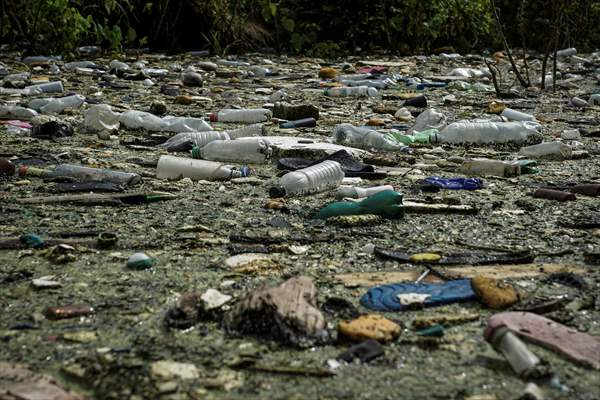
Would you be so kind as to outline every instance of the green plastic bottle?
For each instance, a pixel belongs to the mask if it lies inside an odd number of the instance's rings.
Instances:
[[[339,216],[352,215],[361,215],[370,214],[379,215],[385,218],[395,219],[402,218],[404,214],[402,206],[402,194],[391,190],[387,190],[375,194],[359,202],[337,202],[329,204],[320,210],[315,216],[316,219],[326,219]]]

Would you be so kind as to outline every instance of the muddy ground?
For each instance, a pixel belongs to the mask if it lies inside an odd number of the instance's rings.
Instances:
[[[165,329],[163,315],[182,293],[215,288],[238,299],[250,290],[265,285],[275,286],[291,276],[306,275],[315,279],[320,305],[333,297],[346,299],[362,312],[369,312],[357,302],[369,287],[345,284],[335,277],[347,272],[424,271],[421,266],[384,260],[370,253],[368,245],[414,252],[469,253],[498,249],[531,250],[537,263],[560,264],[566,268],[579,268],[588,287],[579,289],[546,280],[546,275],[510,280],[521,292],[521,303],[568,298],[544,315],[581,331],[600,336],[600,272],[584,255],[600,251],[599,231],[564,228],[562,224],[579,217],[599,221],[598,198],[581,196],[567,203],[531,198],[530,193],[539,185],[600,180],[597,138],[584,135],[582,141],[591,158],[539,163],[540,172],[512,178],[485,178],[484,190],[422,193],[416,181],[430,175],[460,176],[446,159],[452,156],[513,159],[515,148],[426,146],[414,148],[413,157],[387,153],[394,166],[412,168],[405,175],[365,182],[361,185],[391,184],[408,199],[477,206],[478,215],[408,214],[402,219],[355,227],[338,227],[306,218],[312,211],[334,200],[333,192],[286,200],[290,213],[265,209],[269,187],[277,181],[276,165],[253,166],[255,179],[248,182],[169,182],[156,179],[152,163],[165,151],[152,147],[170,135],[120,130],[112,135],[85,133],[81,127],[85,107],[57,116],[75,127],[75,136],[50,141],[15,135],[0,127],[0,156],[26,164],[48,167],[65,162],[139,172],[145,179],[135,190],[164,191],[178,195],[175,200],[127,206],[23,205],[16,199],[56,194],[52,184],[33,177],[17,177],[0,183],[0,231],[3,238],[33,233],[49,238],[93,240],[102,232],[115,232],[119,241],[113,248],[100,250],[76,244],[72,262],[53,263],[40,249],[0,249],[0,360],[22,363],[53,376],[66,386],[88,397],[101,399],[186,398],[263,399],[420,399],[445,398],[514,399],[521,395],[526,384],[482,337],[486,322],[495,312],[476,302],[383,314],[404,327],[400,339],[384,345],[385,355],[365,364],[356,363],[338,368],[333,376],[304,376],[330,369],[328,362],[350,346],[344,341],[307,349],[297,349],[257,337],[225,335],[216,320],[206,320],[187,330]],[[294,131],[267,124],[270,133],[327,139],[336,123],[364,124],[371,117],[384,118],[389,126],[394,117],[373,113],[373,106],[385,104],[399,109],[404,88],[386,89],[379,98],[326,98],[319,90],[318,71],[325,61],[269,56],[281,73],[277,78],[220,78],[206,71],[203,88],[181,88],[181,92],[206,97],[190,105],[178,105],[159,89],[165,82],[178,83],[177,65],[194,65],[199,59],[185,55],[162,58],[142,55],[153,66],[167,68],[173,72],[148,89],[138,81],[114,80],[130,87],[121,89],[100,88],[98,77],[60,73],[66,89],[123,109],[149,110],[152,101],[163,100],[172,115],[204,116],[228,106],[259,107],[269,102],[268,96],[255,93],[256,88],[285,89],[291,102],[316,104],[322,113],[317,127]],[[546,141],[568,128],[599,131],[600,107],[577,109],[566,104],[573,95],[585,98],[600,90],[597,71],[580,72],[577,63],[566,63],[561,71],[574,70],[582,78],[553,92],[521,89],[517,98],[498,99],[495,93],[434,89],[424,91],[431,106],[445,113],[449,120],[492,117],[486,110],[491,100],[500,100],[511,107],[538,116]],[[548,350],[529,344],[529,348],[548,363],[562,385],[543,385],[547,398],[600,399],[600,373],[575,364]],[[256,236],[258,245],[277,238],[284,246],[272,256],[280,267],[259,271],[235,272],[226,267],[224,261],[233,254],[231,235]],[[484,66],[482,59],[441,60],[412,58],[397,59],[392,71],[411,76],[444,75],[456,66]],[[477,313],[478,319],[448,327],[442,339],[416,337],[411,321],[419,315]],[[198,379],[161,381],[152,374],[151,364],[162,359],[194,364],[201,374]],[[55,321],[42,318],[46,307],[88,303],[97,311],[93,316]],[[137,272],[124,268],[128,256],[140,250],[158,259],[154,268]],[[292,367],[296,372],[283,374],[238,366],[244,356],[267,368]],[[35,289],[30,280],[51,274],[63,285],[58,289]],[[12,53],[4,53],[1,60],[15,72],[31,70]],[[325,315],[333,330],[342,316],[329,313]],[[292,254],[288,245],[309,246],[304,254]],[[251,55],[243,59],[259,65],[266,55]],[[504,63],[504,89],[512,83]],[[441,98],[451,92],[457,101],[446,104]],[[213,123],[217,131],[237,125]],[[219,66],[220,71],[245,71],[241,68]],[[351,68],[358,68],[358,58],[347,60]],[[108,66],[110,57],[95,60]],[[45,75],[45,66],[33,74]],[[22,100],[4,95],[4,101]]]

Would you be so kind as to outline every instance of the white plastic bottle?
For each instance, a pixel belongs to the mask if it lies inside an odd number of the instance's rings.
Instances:
[[[294,195],[303,195],[320,192],[339,187],[344,177],[344,173],[339,163],[331,160],[327,160],[318,164],[302,169],[287,173],[280,178],[278,185],[271,187],[269,193],[271,197],[282,197]]]
[[[43,113],[59,113],[63,112],[66,108],[78,108],[82,106],[85,101],[85,97],[81,95],[74,95],[58,98],[53,98],[35,99],[29,102],[29,107]]]
[[[210,122],[227,122],[250,123],[264,122],[270,120],[272,115],[272,111],[265,109],[224,109],[216,113],[210,114]]]
[[[517,375],[523,375],[535,369],[538,364],[540,364],[540,359],[528,349],[526,345],[519,339],[520,338],[505,327],[500,327],[492,334],[491,343],[495,350],[502,353]]]
[[[489,176],[510,177],[520,175],[520,165],[504,161],[479,158],[480,159],[465,160],[459,169],[459,172],[469,175]]]
[[[119,119],[120,117],[120,113],[114,112],[109,104],[98,104],[92,106],[85,112],[84,125],[88,131],[92,131],[92,132],[104,130],[112,131],[118,129],[120,125]]]
[[[509,143],[518,144],[528,144],[541,142],[543,136],[537,131],[541,125],[537,123],[529,121],[499,122],[493,122],[489,121],[485,122],[461,121],[450,124],[444,128],[438,136],[439,142],[453,144],[505,144]]]
[[[378,92],[376,88],[372,87],[364,86],[358,86],[354,87],[337,87],[326,89],[324,91],[324,95],[331,97],[372,97],[377,96]]]
[[[525,113],[509,108],[505,108],[500,115],[506,118],[511,121],[537,121],[537,120],[533,115]]]
[[[157,166],[157,178],[162,179],[180,179],[188,177],[193,180],[226,180],[243,176],[242,172],[231,166],[226,165],[222,163],[210,161],[164,155],[160,157]]]
[[[360,148],[367,149],[376,149],[392,151],[400,150],[406,147],[404,144],[393,140],[384,134],[382,133],[367,127],[356,127],[348,123],[344,123],[336,126],[333,131],[333,141],[337,144]]]
[[[209,131],[204,131],[202,132],[181,132],[170,138],[165,142],[159,145],[158,147],[162,147],[167,149],[167,151],[173,152],[186,151],[190,150],[194,147],[198,147],[200,148],[212,141],[217,140],[231,140],[227,132]]]
[[[248,139],[228,140],[215,140],[210,142],[198,150],[197,154],[192,153],[194,157],[197,155],[202,159],[214,161],[261,164],[267,162],[272,154],[272,150],[268,142],[263,139],[257,138],[246,138]]]
[[[336,194],[336,199],[341,200],[345,198],[353,198],[355,199],[368,197],[382,191],[389,190],[394,190],[393,186],[389,185],[384,185],[366,188],[354,187],[355,186],[342,185],[337,189]]]
[[[519,155],[529,158],[544,158],[562,160],[571,158],[572,154],[572,148],[564,143],[559,141],[554,141],[552,142],[547,142],[539,144],[521,148]]]

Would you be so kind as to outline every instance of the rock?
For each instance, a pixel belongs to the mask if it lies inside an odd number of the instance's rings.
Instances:
[[[170,380],[174,378],[185,380],[196,379],[200,376],[197,368],[194,364],[177,362],[165,360],[161,360],[153,363],[151,366],[152,375],[157,379],[164,380]]]
[[[89,331],[81,331],[77,332],[67,332],[62,334],[63,341],[64,340],[73,342],[84,343],[92,342],[97,340],[97,336],[95,332]]]
[[[333,68],[325,67],[326,68],[321,68],[318,74],[319,77],[323,79],[333,79],[337,76],[338,72],[337,70]]]
[[[0,399],[13,400],[82,400],[83,397],[62,388],[52,377],[34,372],[24,365],[4,362],[0,362]]]
[[[155,115],[161,116],[167,113],[167,108],[166,104],[162,101],[155,101],[151,103],[151,104],[149,112]]]
[[[230,312],[225,316],[224,327],[228,333],[250,334],[270,337],[283,343],[302,347],[306,347],[329,341],[329,335],[326,329],[326,322],[322,313],[317,307],[317,288],[309,277],[300,276],[292,278],[275,288],[263,288],[253,291],[245,298],[234,306]]]
[[[378,215],[354,215],[338,216],[327,219],[327,224],[343,227],[370,226],[381,224],[383,222],[383,218]]]
[[[340,334],[353,340],[364,340],[369,339],[376,340],[380,342],[387,342],[396,339],[401,334],[401,327],[397,324],[380,315],[374,314],[362,315],[356,319],[348,321],[346,320],[340,321],[338,329]]]
[[[137,270],[142,270],[150,268],[156,264],[156,260],[150,257],[144,253],[135,253],[129,257],[125,267]]]
[[[509,307],[518,301],[518,293],[513,286],[505,282],[491,278],[481,276],[477,276],[471,279],[472,288],[482,303],[493,309],[504,309]]]
[[[203,84],[203,80],[202,75],[194,71],[187,71],[183,74],[182,78],[182,82],[185,86],[192,87],[201,87]]]
[[[222,307],[224,305],[231,300],[231,296],[223,294],[217,290],[211,288],[201,295],[200,298],[203,302],[203,307],[205,311],[208,311]]]
[[[270,255],[258,253],[247,253],[243,254],[240,254],[230,257],[225,260],[225,265],[229,268],[238,273],[256,274],[263,275],[267,275],[281,272],[281,265]]]
[[[372,118],[367,121],[366,125],[371,126],[385,126],[385,120],[378,118]]]
[[[5,159],[1,158],[3,159],[0,159],[0,179],[12,177],[15,173],[15,165],[11,162],[9,160]]]
[[[479,319],[479,314],[463,313],[465,314],[428,314],[416,317],[412,322],[412,327],[415,329],[424,329],[433,326],[438,325],[442,325],[447,327],[462,324],[468,322],[475,321]]]
[[[48,121],[50,122],[43,123],[39,125],[34,126],[31,133],[31,137],[50,140],[52,139],[65,137],[72,136],[74,131],[72,127],[68,124],[56,121]]]
[[[204,71],[216,71],[218,67],[217,64],[216,64],[212,62],[204,61],[202,62],[198,62],[197,64],[198,68],[202,69]]]

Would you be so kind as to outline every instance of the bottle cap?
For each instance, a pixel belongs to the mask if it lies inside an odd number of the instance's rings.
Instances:
[[[191,151],[191,154],[192,158],[199,159],[200,157],[200,148],[198,146],[194,146]]]
[[[279,186],[272,186],[269,190],[269,194],[271,198],[280,198],[285,197],[286,192],[284,187],[277,185]]]

